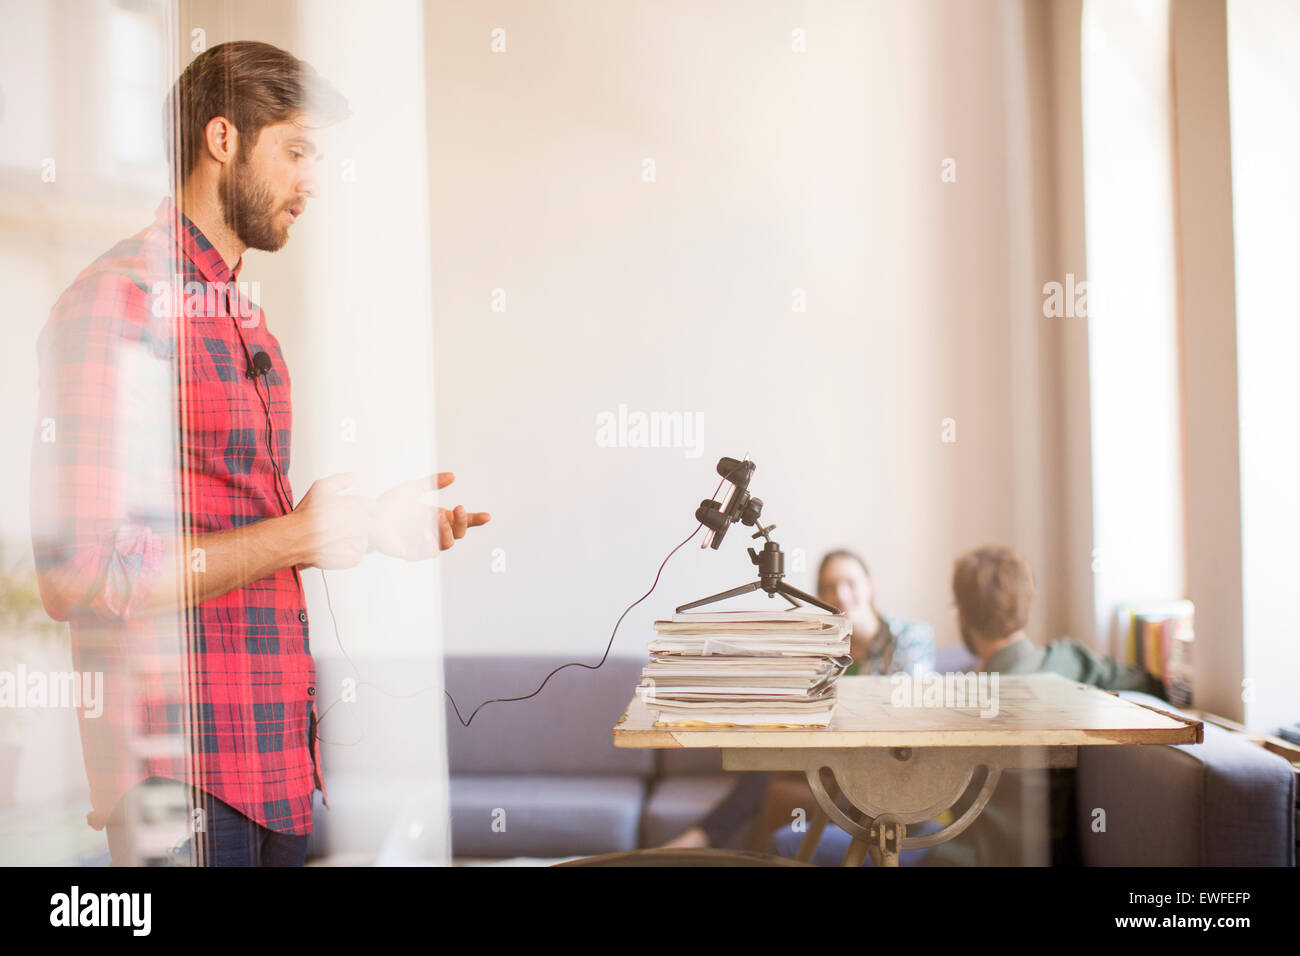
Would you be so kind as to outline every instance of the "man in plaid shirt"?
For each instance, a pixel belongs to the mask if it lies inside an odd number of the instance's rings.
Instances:
[[[321,784],[315,729],[315,677],[300,570],[352,567],[371,549],[412,560],[431,557],[489,517],[421,504],[423,494],[451,483],[450,473],[401,485],[377,499],[349,493],[350,475],[317,480],[296,505],[287,479],[291,428],[290,377],[279,343],[236,283],[245,249],[281,249],[317,186],[315,129],[346,116],[346,102],[311,66],[268,44],[241,42],[218,45],[197,57],[177,81],[168,100],[179,201],[163,200],[150,227],[114,247],[82,272],[56,304],[39,340],[40,396],[33,460],[32,526],[42,599],[52,617],[70,622],[75,669],[104,674],[104,711],[98,719],[79,714],[95,829],[106,828],[115,864],[128,858],[130,832],[124,809],[144,780],[177,780],[189,788],[192,812],[191,860],[208,865],[299,865],[304,861],[314,792]]]

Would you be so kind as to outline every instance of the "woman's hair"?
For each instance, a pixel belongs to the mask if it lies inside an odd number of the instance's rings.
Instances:
[[[858,554],[850,550],[840,548],[826,553],[819,564],[817,576],[817,591],[821,591],[822,581],[825,571],[831,561],[842,558],[856,562],[862,569],[869,581],[871,580],[871,574],[865,560]],[[875,602],[874,588],[869,606],[877,617],[881,616]]]

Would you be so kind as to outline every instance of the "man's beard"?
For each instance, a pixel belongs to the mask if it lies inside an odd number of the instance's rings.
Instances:
[[[281,209],[276,208],[273,194],[269,188],[255,179],[250,164],[238,156],[219,181],[219,193],[224,221],[246,247],[271,252],[277,251],[284,246],[289,237],[289,227],[276,228],[275,220]]]

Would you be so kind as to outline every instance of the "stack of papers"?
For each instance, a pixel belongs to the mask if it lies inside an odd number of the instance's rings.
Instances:
[[[834,711],[836,682],[850,663],[849,620],[843,615],[802,610],[766,612],[693,612],[676,614],[671,620],[655,621],[656,638],[650,645],[650,662],[644,667],[638,693],[649,709],[656,712],[656,725],[788,726],[793,727],[828,726]]]

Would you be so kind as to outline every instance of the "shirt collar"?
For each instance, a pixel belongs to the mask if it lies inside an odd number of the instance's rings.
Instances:
[[[242,267],[242,257],[231,270],[221,255],[198,227],[183,213],[177,210],[171,197],[165,197],[156,211],[156,223],[174,235],[178,246],[206,280],[213,283],[225,283],[235,281]]]
[[[1039,668],[1043,651],[1035,646],[1027,637],[1022,637],[996,652],[980,670],[988,672],[1027,673],[1036,672]]]

